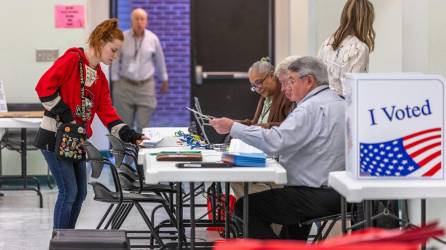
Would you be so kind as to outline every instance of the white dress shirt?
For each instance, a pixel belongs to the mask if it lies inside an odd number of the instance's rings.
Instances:
[[[131,80],[141,81],[146,80],[154,76],[155,72],[159,76],[162,81],[168,80],[167,71],[164,56],[160,42],[157,36],[152,32],[146,29],[143,37],[139,37],[137,38],[133,36],[133,30],[130,29],[124,32],[124,41],[120,53],[120,57],[113,62],[112,69],[112,80],[119,80],[120,76],[122,76]]]
[[[345,145],[344,141],[345,117],[345,104],[343,99],[326,85],[315,88],[311,91],[298,103],[296,108],[290,113],[280,126],[269,129],[265,129],[258,126],[248,126],[235,122],[231,128],[230,135],[243,141],[260,149],[269,155],[279,155],[279,163],[287,170],[288,186],[298,186],[319,187],[327,185],[329,172],[335,171],[345,170]]]

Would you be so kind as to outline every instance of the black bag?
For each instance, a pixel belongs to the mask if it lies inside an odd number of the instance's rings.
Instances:
[[[87,139],[85,125],[87,119],[86,116],[85,86],[82,60],[79,55],[80,82],[81,80],[81,91],[80,95],[81,99],[81,105],[82,125],[77,124],[73,123],[64,123],[59,126],[56,132],[56,139],[55,150],[56,156],[60,159],[68,159],[74,161],[82,161],[86,159],[85,153],[83,149],[83,144]]]
[[[86,139],[86,132],[84,128],[80,125],[72,123],[65,123],[60,125],[56,133],[56,143],[55,148],[57,157],[60,159],[69,159],[75,161],[81,161],[86,159],[84,150],[83,150],[82,146]]]

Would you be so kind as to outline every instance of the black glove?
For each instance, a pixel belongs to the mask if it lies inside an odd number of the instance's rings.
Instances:
[[[127,125],[124,125],[119,131],[119,137],[125,142],[132,142],[130,143],[136,144],[137,139],[138,140],[141,140],[143,136],[143,134],[138,133]]]
[[[74,120],[70,109],[67,109],[67,110],[60,114],[59,117],[62,123],[69,123],[73,121]]]

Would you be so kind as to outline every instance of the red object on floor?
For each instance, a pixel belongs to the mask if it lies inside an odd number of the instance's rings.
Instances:
[[[217,221],[225,221],[225,207],[226,195],[220,195],[222,196],[216,198],[217,209],[216,209],[215,213],[217,216]],[[229,195],[229,216],[232,216],[235,207],[236,199],[233,195]],[[208,215],[209,220],[213,219],[211,197],[208,197],[207,201]],[[224,227],[208,227],[207,230],[210,231],[220,231],[220,232],[224,230]]]
[[[372,228],[352,233],[352,234],[338,237],[327,240],[318,244],[308,244],[303,241],[266,240],[227,240],[216,242],[213,249],[216,250],[300,250],[372,250],[380,249],[389,250],[418,250],[420,245],[432,237],[444,235],[444,229],[439,227],[437,222],[418,228],[413,228],[402,230],[397,229],[391,230]]]
[[[233,249],[242,250],[378,250],[376,249],[383,250],[417,250],[419,249],[418,245],[405,243],[391,243],[387,242],[383,243],[366,243],[347,245],[340,246],[334,247],[329,247],[319,244],[308,244],[302,241],[292,241],[272,240],[268,241],[252,240],[225,240],[227,241],[222,241],[215,244],[213,250],[235,250]]]

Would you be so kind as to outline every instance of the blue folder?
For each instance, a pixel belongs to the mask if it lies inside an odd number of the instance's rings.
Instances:
[[[222,158],[223,161],[229,163],[233,164],[234,166],[253,167],[265,167],[266,165],[266,154],[262,153],[240,153],[232,152],[230,153],[223,153]]]

